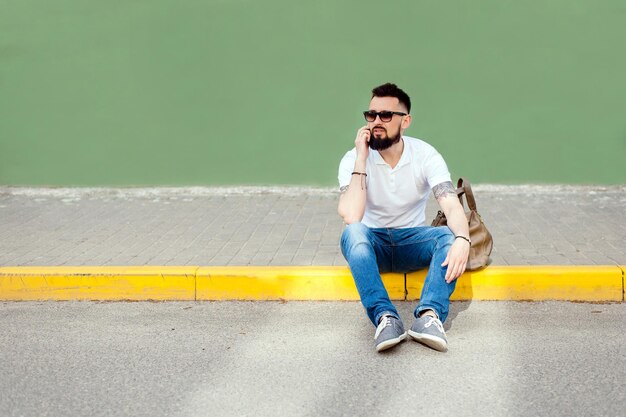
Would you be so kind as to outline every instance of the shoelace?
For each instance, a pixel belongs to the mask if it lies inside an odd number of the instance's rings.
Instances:
[[[440,321],[434,317],[430,317],[429,321],[425,324],[425,328],[427,328],[431,326],[431,325],[435,325],[440,332],[444,334],[444,330],[442,325]]]
[[[374,338],[376,339],[385,327],[390,326],[392,325],[391,316],[385,315],[380,322],[375,333],[375,337]]]

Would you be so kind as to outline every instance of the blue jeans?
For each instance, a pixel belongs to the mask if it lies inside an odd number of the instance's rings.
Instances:
[[[421,311],[433,309],[443,323],[447,317],[450,297],[455,289],[456,280],[446,284],[445,278],[447,267],[441,267],[454,240],[454,236],[448,227],[422,227],[394,229],[390,228],[369,228],[361,223],[354,223],[347,226],[341,237],[341,248],[350,268],[363,305],[369,318],[376,327],[382,314],[389,313],[399,318],[398,312],[391,302],[380,275],[385,272],[394,272],[405,273],[429,267],[419,303],[414,312],[416,318]]]

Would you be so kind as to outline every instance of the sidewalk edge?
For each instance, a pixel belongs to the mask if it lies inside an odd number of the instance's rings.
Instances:
[[[124,301],[159,300],[360,300],[348,267],[316,266],[214,266],[96,266],[42,267],[0,267],[0,301],[61,300],[109,300]],[[531,266],[491,266],[479,271],[466,272],[458,281],[452,300],[525,300],[529,301],[552,300],[602,302],[624,302],[624,266],[611,265],[595,266],[580,265],[576,266],[535,265]],[[383,274],[383,280],[392,300],[414,300],[420,297],[426,271],[404,274]]]

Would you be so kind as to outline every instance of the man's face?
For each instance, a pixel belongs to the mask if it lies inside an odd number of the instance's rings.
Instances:
[[[384,150],[399,142],[401,138],[404,123],[402,120],[408,116],[393,115],[392,119],[388,122],[382,122],[378,116],[374,121],[367,123],[371,133],[369,144],[370,148],[376,150]],[[370,102],[369,109],[378,112],[384,111],[407,112],[406,108],[402,106],[397,98],[393,97],[373,97]]]

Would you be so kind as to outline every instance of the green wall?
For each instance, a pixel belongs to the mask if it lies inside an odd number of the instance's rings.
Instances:
[[[166,185],[285,184],[335,185],[338,161],[351,146],[374,85],[393,80],[412,96],[414,123],[406,133],[429,141],[445,156],[453,176],[466,175],[474,182],[626,184],[626,1],[565,0],[394,1],[182,0],[0,0],[0,185]]]

